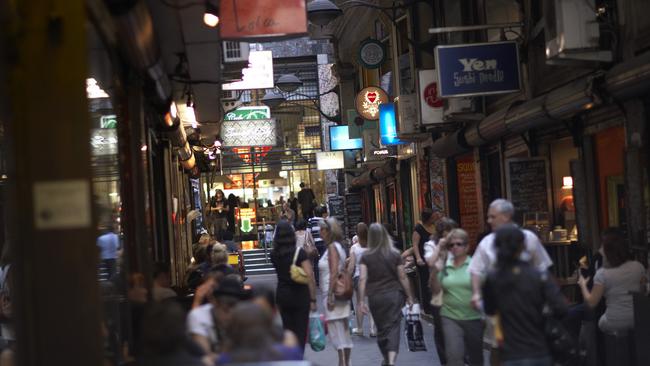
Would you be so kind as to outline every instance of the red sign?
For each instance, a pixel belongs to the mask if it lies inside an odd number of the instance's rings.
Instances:
[[[472,153],[462,156],[456,159],[457,178],[460,218],[460,226],[468,232],[470,245],[473,249],[477,244],[477,238],[481,227],[478,200],[478,191],[476,175],[476,165]]]
[[[222,0],[220,4],[220,34],[222,39],[234,39],[251,38],[255,39],[282,36],[295,36],[307,34],[307,25],[306,4],[305,0]]]
[[[443,108],[443,101],[440,97],[439,99],[437,83],[433,82],[426,86],[423,92],[424,99],[429,106],[433,108]]]

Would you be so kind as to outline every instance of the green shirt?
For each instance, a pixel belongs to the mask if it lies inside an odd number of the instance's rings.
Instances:
[[[438,274],[443,290],[443,304],[441,310],[441,315],[454,320],[475,320],[481,318],[481,314],[472,307],[471,302],[472,294],[471,277],[468,269],[471,258],[468,255],[465,261],[460,267],[454,267],[453,258],[448,259],[443,270]]]

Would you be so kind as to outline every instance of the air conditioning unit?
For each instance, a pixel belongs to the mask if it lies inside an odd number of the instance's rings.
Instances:
[[[606,62],[612,62],[612,51],[599,49],[599,26],[597,18],[595,0],[546,0],[544,6],[546,49],[547,64],[561,64],[563,60]]]
[[[224,62],[237,62],[248,61],[249,53],[250,50],[249,43],[244,42],[228,41],[223,41],[223,50]]]
[[[455,98],[446,98],[443,110],[443,119],[448,122],[459,120],[478,120],[483,118],[484,116],[482,105],[483,98],[477,97],[459,97]]]

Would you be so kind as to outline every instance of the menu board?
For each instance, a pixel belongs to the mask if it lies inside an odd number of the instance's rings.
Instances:
[[[350,193],[345,195],[345,199],[346,203],[345,208],[345,219],[347,231],[347,236],[351,238],[356,234],[356,230],[357,224],[363,221],[363,215],[361,199],[361,195],[356,193]]]
[[[458,191],[459,205],[460,227],[466,230],[469,236],[469,242],[471,246],[476,246],[478,236],[481,229],[479,202],[476,172],[477,165],[474,160],[472,153],[456,158],[456,167]]]
[[[506,160],[506,173],[507,195],[515,207],[515,221],[521,224],[524,213],[542,212],[549,213],[551,205],[549,201],[550,199],[550,184],[547,158],[542,157],[537,157],[533,158],[524,158],[510,159]]]
[[[337,218],[343,224],[345,217],[345,211],[344,198],[339,196],[330,196],[328,199],[329,212],[329,216]]]

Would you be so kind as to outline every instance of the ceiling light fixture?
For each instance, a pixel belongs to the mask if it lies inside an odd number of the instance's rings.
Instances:
[[[203,18],[204,23],[208,26],[213,28],[217,26],[220,20],[219,17],[219,4],[214,4],[208,0],[205,4],[205,12]]]
[[[279,77],[275,84],[276,87],[285,92],[293,92],[303,85],[303,82],[294,74],[284,74]]]
[[[277,107],[278,106],[286,101],[286,98],[282,95],[274,91],[267,91],[267,92],[262,99],[262,103],[266,105],[271,108]]]
[[[328,0],[315,0],[307,4],[307,10],[308,18],[310,22],[316,25],[323,26],[327,25],[344,13],[337,5],[332,2]]]

